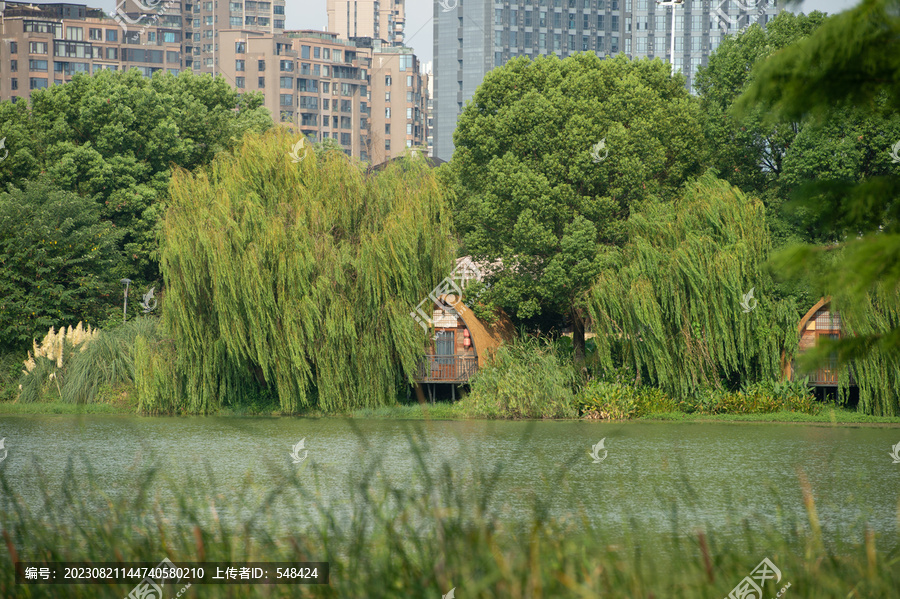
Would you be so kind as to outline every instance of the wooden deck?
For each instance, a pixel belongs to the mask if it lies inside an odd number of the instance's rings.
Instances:
[[[419,364],[415,378],[416,382],[435,383],[466,383],[478,371],[477,356],[455,356],[426,354]]]
[[[830,387],[838,385],[839,378],[842,373],[835,365],[828,365],[807,373],[798,372],[792,368],[792,374],[791,379],[796,380],[804,378],[804,376],[808,376],[808,385],[813,386]],[[855,386],[856,382],[853,376],[852,370],[849,371],[849,385]]]

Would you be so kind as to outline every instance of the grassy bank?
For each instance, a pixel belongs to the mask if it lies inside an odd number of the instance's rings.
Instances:
[[[58,401],[31,403],[9,402],[0,402],[0,415],[55,414],[74,415],[99,414],[135,415],[135,410],[134,406],[105,403],[75,404]]]
[[[863,424],[900,425],[900,417],[877,417],[834,406],[826,406],[817,415],[785,411],[757,414],[708,414],[677,412],[663,412],[632,419],[636,421],[711,422],[735,421],[740,422],[824,423],[839,424]],[[310,418],[341,418],[411,420],[449,420],[482,419],[468,414],[465,406],[460,403],[439,402],[434,405],[427,403],[423,405],[418,404],[400,405],[375,409],[362,409],[343,414],[331,414],[319,411],[309,411],[298,416]],[[54,414],[67,415],[95,414],[102,415],[135,415],[135,405],[103,403],[75,404],[56,401],[34,403],[0,402],[0,415]],[[277,407],[265,406],[248,406],[236,408],[220,408],[214,416],[257,417],[282,417]]]
[[[46,480],[30,503],[16,495],[17,480],[0,466],[0,596],[7,598],[122,598],[133,585],[14,585],[13,560],[159,562],[164,556],[177,563],[189,561],[329,561],[330,585],[193,586],[188,597],[302,597],[387,599],[442,596],[455,587],[457,596],[496,599],[666,597],[676,599],[721,599],[767,556],[782,572],[781,584],[766,586],[764,597],[773,597],[784,584],[791,582],[789,598],[891,597],[900,586],[896,539],[875,538],[864,522],[844,523],[851,535],[824,530],[816,515],[815,500],[804,478],[782,481],[780,488],[802,491],[807,512],[798,512],[782,502],[787,493],[773,493],[771,512],[781,514],[777,520],[758,518],[737,522],[727,534],[680,530],[677,513],[698,508],[690,494],[671,502],[671,534],[652,533],[637,516],[624,526],[590,525],[577,497],[570,500],[571,514],[559,518],[548,515],[550,495],[530,493],[514,511],[495,497],[489,472],[474,478],[457,463],[431,464],[413,441],[408,450],[420,457],[418,468],[395,486],[378,474],[385,469],[380,457],[368,461],[365,479],[329,480],[326,484],[347,485],[347,504],[328,506],[322,502],[318,465],[306,469],[277,466],[276,488],[253,488],[250,476],[235,490],[208,475],[176,480],[152,467],[135,472],[123,489],[100,489],[91,476],[73,476],[75,470],[91,469],[83,460],[58,480]],[[565,487],[565,469],[558,469],[548,482],[549,494]]]

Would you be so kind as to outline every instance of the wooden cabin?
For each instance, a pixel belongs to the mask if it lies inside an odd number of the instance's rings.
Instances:
[[[449,283],[440,291],[450,291],[446,293],[437,292],[430,295],[429,300],[416,309],[421,313],[425,311],[431,322],[431,343],[419,364],[415,379],[420,390],[422,384],[449,384],[454,386],[467,383],[486,362],[492,353],[500,344],[513,338],[515,333],[514,328],[506,315],[502,314],[491,324],[481,322],[467,305],[464,292],[467,282],[481,277],[479,272],[467,257],[457,261],[457,267],[452,275],[445,280]]]
[[[842,334],[842,326],[840,312],[830,310],[831,299],[827,297],[820,300],[801,318],[798,325],[799,341],[799,353],[816,346],[820,338],[831,339],[840,339]],[[840,371],[837,366],[837,360],[834,356],[830,361],[822,365],[815,371],[808,373],[801,373],[795,372],[795,366],[793,362],[785,364],[783,375],[786,380],[792,380],[805,376],[809,376],[809,385],[817,387],[837,387]],[[851,373],[850,383],[854,385]]]

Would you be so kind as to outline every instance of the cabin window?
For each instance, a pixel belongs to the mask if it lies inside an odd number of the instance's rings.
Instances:
[[[451,356],[455,354],[455,336],[453,331],[438,331],[436,341],[436,354],[440,356]]]

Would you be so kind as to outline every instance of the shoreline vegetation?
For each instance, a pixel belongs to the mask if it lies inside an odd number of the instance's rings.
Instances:
[[[193,412],[181,399],[172,399],[179,409],[149,410],[141,398],[147,387],[140,383],[160,374],[152,365],[143,364],[139,353],[149,345],[167,345],[166,331],[158,319],[143,317],[106,330],[94,331],[82,341],[81,328],[50,330],[40,345],[36,342],[24,361],[13,354],[0,355],[0,415],[200,415],[246,417],[324,417],[411,420],[582,420],[604,422],[646,421],[669,422],[766,422],[863,425],[900,425],[900,417],[869,415],[836,402],[818,402],[804,381],[782,382],[763,380],[733,389],[705,387],[690,395],[680,396],[654,386],[642,385],[628,367],[609,368],[599,363],[597,346],[589,339],[587,355],[580,372],[575,368],[570,340],[522,335],[516,340],[501,346],[472,380],[468,390],[457,402],[442,401],[432,404],[400,399],[373,407],[321,407],[316,404],[287,411],[275,392],[263,389],[239,402],[218,403],[204,412]]]
[[[730,422],[789,423],[815,425],[845,425],[900,426],[900,417],[872,416],[831,404],[824,404],[819,414],[808,414],[785,411],[757,414],[692,414],[681,412],[664,412],[630,419],[601,421],[582,418],[559,418],[542,420],[563,421],[582,420],[596,422],[678,422],[717,423]],[[426,420],[491,420],[486,418],[468,415],[463,405],[438,402],[434,404],[409,404],[383,407],[374,409],[366,408],[343,413],[327,413],[316,410],[294,414],[282,414],[276,409],[252,408],[236,409],[224,408],[206,416],[213,417],[299,418],[354,418],[421,421]],[[0,402],[0,417],[22,415],[105,415],[159,417],[136,413],[134,405],[109,403],[75,404],[56,401],[34,403],[8,402]],[[195,417],[199,416],[187,414],[173,417]]]

